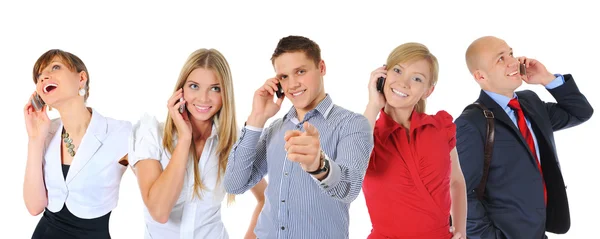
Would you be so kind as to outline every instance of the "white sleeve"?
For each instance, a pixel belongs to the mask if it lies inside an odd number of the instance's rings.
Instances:
[[[138,161],[147,159],[160,161],[162,153],[162,127],[155,117],[145,114],[132,128],[132,132],[129,139],[128,158],[130,164],[133,168]]]

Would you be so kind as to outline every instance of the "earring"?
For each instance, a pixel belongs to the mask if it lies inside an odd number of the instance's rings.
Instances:
[[[78,92],[80,96],[85,96],[86,92],[85,88],[83,88],[79,89],[79,92]]]

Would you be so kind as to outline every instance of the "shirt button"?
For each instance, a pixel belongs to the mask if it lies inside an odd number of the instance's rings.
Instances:
[[[322,187],[326,188],[324,189],[327,189],[329,187],[326,185]]]
[[[285,203],[285,200],[281,200],[282,203]]]
[[[288,172],[285,172],[284,175],[287,176],[288,176]]]
[[[282,225],[281,230],[285,230],[285,226],[284,228]]]

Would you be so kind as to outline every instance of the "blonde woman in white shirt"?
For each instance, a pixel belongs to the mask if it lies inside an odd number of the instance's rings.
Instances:
[[[130,143],[129,159],[135,170],[143,200],[146,206],[144,214],[146,225],[145,238],[194,239],[225,239],[229,237],[221,219],[221,204],[226,194],[222,182],[229,153],[237,138],[238,131],[236,121],[232,79],[228,63],[219,51],[212,49],[200,49],[190,55],[182,69],[173,94],[167,102],[168,114],[165,124],[161,124],[153,116],[145,115],[133,127]],[[264,191],[266,187],[266,181],[262,181],[252,189],[258,203],[245,238],[254,238],[253,229],[264,202]],[[233,201],[233,195],[228,195],[228,202]]]
[[[32,216],[44,212],[31,238],[38,239],[68,239],[72,238],[109,239],[109,219],[111,212],[117,205],[120,182],[127,165],[127,141],[131,132],[131,123],[102,116],[97,110],[86,106],[86,101],[89,95],[89,75],[85,64],[76,55],[57,49],[45,52],[36,62],[33,71],[33,80],[37,87],[24,109],[24,113],[27,131],[29,137],[27,161],[23,190],[24,203]],[[49,106],[59,111],[60,118],[50,120],[46,110]]]

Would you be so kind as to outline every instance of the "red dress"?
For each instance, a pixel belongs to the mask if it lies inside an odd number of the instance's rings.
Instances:
[[[440,111],[435,115],[429,115],[412,111],[409,133],[382,110],[375,126],[374,133],[374,147],[363,184],[363,191],[373,227],[369,239],[398,238],[409,238],[430,239],[451,238],[449,221],[451,200],[450,195],[450,185],[451,165],[450,152],[456,145],[456,128],[451,115],[444,111]]]

